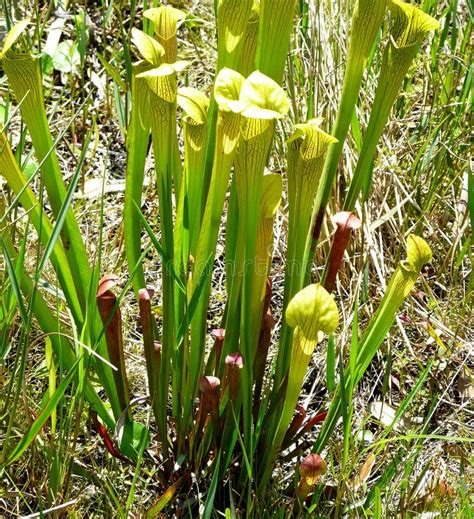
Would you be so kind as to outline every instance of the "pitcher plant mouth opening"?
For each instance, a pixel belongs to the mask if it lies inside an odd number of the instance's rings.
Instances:
[[[186,14],[178,9],[170,6],[160,6],[160,7],[148,9],[143,13],[144,17],[153,22],[155,35],[157,41],[163,49],[164,62],[171,63],[176,62],[177,56],[177,27],[185,19]]]

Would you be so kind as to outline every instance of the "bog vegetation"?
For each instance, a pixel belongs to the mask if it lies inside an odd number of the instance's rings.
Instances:
[[[468,55],[471,20],[461,4],[429,0],[420,5],[399,0],[358,0],[349,6],[292,0],[218,0],[213,3],[102,3],[102,23],[120,47],[112,62],[94,48],[91,14],[77,2],[2,6],[6,32],[0,54],[2,101],[0,142],[2,280],[0,306],[0,364],[3,376],[1,406],[0,500],[6,514],[53,513],[75,516],[197,516],[210,517],[385,516],[451,508],[462,518],[472,511],[469,458],[472,382],[469,364],[470,220],[473,216],[472,175],[467,172],[465,128],[471,80]],[[94,212],[96,231],[86,239],[87,206],[77,195],[84,192],[85,172],[94,172],[94,159],[105,131],[95,112],[95,93],[85,87],[94,74],[125,139],[124,196],[108,200],[106,175],[100,181]],[[347,32],[347,40],[337,41],[341,82],[316,77],[334,42],[315,26],[326,27],[333,16]],[[44,49],[44,31],[59,8],[73,21],[75,39],[49,56]],[[460,378],[466,385],[456,393],[458,428],[439,430],[434,417],[448,390]],[[385,398],[397,385],[396,407],[382,405],[369,424],[368,395],[363,414],[357,403],[371,379]],[[440,245],[429,219],[447,210],[454,211],[451,243]],[[395,163],[387,163],[394,121],[419,126],[414,138],[400,130]],[[213,64],[205,81],[188,46]],[[116,241],[109,240],[108,213],[122,215]],[[57,128],[54,119],[68,101],[74,105],[72,117]],[[394,360],[392,333],[405,363],[415,362],[408,372]],[[422,107],[423,114],[412,122],[407,107],[414,98]],[[425,450],[433,440],[446,456],[444,464]],[[383,200],[384,216],[372,221],[372,200]],[[106,84],[87,62],[95,52]],[[383,194],[388,182],[398,183],[397,196]],[[139,357],[140,372],[130,377],[132,357]],[[63,83],[65,95],[55,97],[53,82]],[[442,59],[442,48],[449,48],[458,61]],[[435,382],[443,371],[452,377],[437,388]],[[84,489],[100,489],[100,495],[84,495]],[[106,256],[118,249],[115,266]],[[449,309],[454,294],[462,301]],[[374,240],[377,228],[390,227]],[[66,164],[60,149],[73,158]]]

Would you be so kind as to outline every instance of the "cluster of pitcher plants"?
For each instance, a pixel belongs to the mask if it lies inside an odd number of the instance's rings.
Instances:
[[[71,382],[80,386],[111,453],[125,460],[135,459],[148,448],[154,448],[162,463],[157,473],[163,488],[188,489],[193,477],[208,482],[211,501],[223,481],[245,501],[264,491],[280,459],[295,468],[295,493],[302,502],[313,492],[326,465],[321,456],[342,415],[346,421],[348,402],[387,334],[401,305],[412,289],[423,265],[431,260],[431,251],[422,238],[410,234],[406,241],[406,257],[395,270],[376,313],[359,337],[355,307],[354,332],[346,367],[336,377],[334,339],[339,323],[338,305],[332,291],[351,236],[362,224],[353,212],[361,194],[370,192],[372,164],[378,143],[404,79],[422,41],[438,22],[412,5],[399,0],[356,0],[353,12],[345,73],[334,126],[328,129],[320,116],[296,125],[286,142],[286,168],[282,175],[269,169],[283,119],[290,120],[290,102],[282,84],[298,4],[296,0],[220,0],[216,1],[217,59],[214,84],[208,93],[181,84],[189,64],[180,60],[176,34],[187,14],[167,5],[144,11],[144,30],[132,28],[131,39],[138,59],[132,70],[131,112],[127,135],[127,161],[123,232],[130,282],[137,297],[152,419],[146,427],[134,420],[134,395],[130,395],[124,351],[119,297],[114,294],[115,276],[101,273],[100,256],[92,265],[71,204],[90,142],[86,141],[75,172],[66,186],[59,164],[54,143],[45,110],[39,57],[22,51],[19,38],[28,21],[14,25],[3,44],[1,63],[31,139],[50,209],[47,213],[42,193],[36,194],[13,152],[5,125],[0,135],[0,171],[12,193],[2,219],[1,242],[11,284],[11,298],[25,324],[34,317],[48,337],[58,365],[68,372],[34,423],[34,433],[39,432]],[[358,160],[339,214],[332,216],[335,230],[322,274],[317,281],[312,268],[334,182],[372,48],[382,32],[383,47],[378,82]],[[327,381],[340,381],[329,388],[328,407],[309,411],[298,400],[312,356],[316,348],[327,350]],[[272,265],[275,220],[283,197],[287,203],[287,243],[283,307],[272,306]],[[44,248],[33,276],[21,269],[27,238],[16,244],[7,221],[12,209],[20,203]],[[215,330],[209,324],[209,305],[213,292],[213,263],[225,221],[225,309]],[[145,217],[141,211],[145,164],[152,140],[158,213]],[[71,321],[63,325],[39,283],[48,260],[56,272],[59,289],[56,294],[65,304]],[[160,254],[161,284],[150,289],[145,258],[152,247]],[[24,441],[3,450],[1,464],[14,463],[29,445]],[[301,442],[322,423],[314,445]],[[98,395],[95,376],[105,391],[106,399]],[[282,315],[280,333],[274,331],[275,319]]]

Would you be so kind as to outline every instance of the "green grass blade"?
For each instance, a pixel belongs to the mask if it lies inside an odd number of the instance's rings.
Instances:
[[[415,397],[423,385],[426,379],[430,372],[434,362],[434,359],[430,359],[427,366],[423,371],[418,380],[408,395],[404,399],[398,408],[394,417],[391,424],[385,429],[382,435],[382,439],[388,436],[394,427],[397,423],[399,419],[404,413]]]
[[[177,334],[177,345],[179,346],[192,320],[201,298],[201,296],[210,273],[213,261],[213,257],[211,255],[208,259],[204,268],[200,275],[200,277],[191,297],[189,304],[187,305],[186,312],[180,325]]]
[[[24,325],[26,326],[28,319],[27,311],[25,306],[23,300],[21,293],[16,271],[9,254],[5,243],[3,237],[0,236],[3,252],[4,258],[6,263],[7,269],[10,279],[11,285],[19,307],[20,315]]]
[[[3,132],[0,132],[0,173],[6,180],[9,186],[16,195],[19,195],[19,200],[23,207],[28,213],[29,218],[38,233],[44,245],[47,244],[53,232],[53,227],[42,210],[38,201],[31,188],[27,187],[27,182],[25,177],[14,157],[10,146],[6,137]],[[57,275],[71,311],[77,325],[80,326],[83,322],[83,318],[82,309],[77,294],[73,276],[68,263],[66,254],[61,244],[56,242],[56,243],[50,255],[52,263]]]
[[[330,394],[335,390],[336,386],[335,373],[335,349],[334,338],[332,335],[328,340],[328,344],[326,360],[326,379],[327,389]]]
[[[53,395],[39,414],[27,432],[16,446],[2,465],[5,467],[18,459],[31,444],[46,422],[50,418],[51,414],[57,406],[63,397],[70,383],[74,377],[78,366],[78,362],[77,360],[66,376],[57,388]]]
[[[139,215],[140,220],[148,235],[154,247],[161,257],[164,265],[172,275],[174,281],[181,291],[186,295],[186,289],[181,280],[174,269],[173,261],[170,258],[158,240],[150,225],[138,206],[135,204],[135,210]],[[138,261],[135,265],[135,269],[137,264],[140,265]]]
[[[57,219],[52,232],[46,245],[43,255],[37,268],[36,276],[38,280],[42,272],[56,245],[56,243],[63,229],[63,227],[70,211],[70,207],[80,176],[82,167],[84,163],[90,141],[90,134],[89,132],[84,144],[82,152],[77,164],[75,172],[70,182],[69,186],[58,214]]]
[[[214,504],[215,496],[217,488],[219,472],[218,468],[220,463],[220,452],[215,461],[215,466],[213,475],[210,486],[208,491],[203,513],[203,519],[210,519],[214,510]]]

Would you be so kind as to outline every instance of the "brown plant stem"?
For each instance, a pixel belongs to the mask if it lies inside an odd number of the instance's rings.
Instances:
[[[295,410],[295,414],[292,422],[289,427],[282,443],[282,450],[286,449],[290,444],[297,433],[301,427],[306,416],[306,411],[303,405],[298,404]]]
[[[214,371],[214,375],[217,376],[218,374],[221,355],[225,337],[225,331],[223,328],[220,328],[212,330],[211,335],[215,338],[214,347],[215,362]]]
[[[151,310],[151,299],[154,293],[152,289],[139,289],[139,307],[140,319],[142,327],[142,331],[144,347],[144,351],[148,380],[150,400],[155,418],[158,424],[159,410],[159,398],[158,400],[161,363],[161,345],[154,340],[153,321]],[[163,436],[163,431],[160,431],[160,436]],[[166,437],[161,440],[166,441]]]
[[[126,375],[123,348],[122,322],[120,309],[117,303],[117,299],[113,292],[109,289],[116,283],[118,277],[111,275],[107,275],[100,280],[96,298],[99,311],[104,326],[106,326],[105,333],[107,348],[110,361],[117,369],[113,371],[113,376],[120,406],[122,412],[128,408],[130,402],[128,381]]]
[[[337,274],[341,265],[344,253],[348,245],[351,234],[351,231],[358,229],[361,225],[360,221],[352,212],[346,211],[337,213],[333,218],[333,221],[337,226],[330,252],[329,258],[326,265],[326,270],[324,276],[323,287],[329,292],[333,291],[335,287]]]

